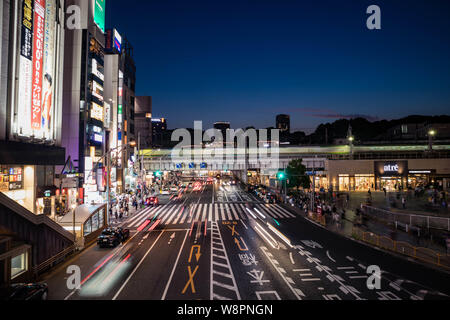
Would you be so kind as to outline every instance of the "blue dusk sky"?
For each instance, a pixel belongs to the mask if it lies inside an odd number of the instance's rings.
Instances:
[[[450,114],[450,1],[426,0],[416,1],[394,0],[385,1],[345,0],[326,1],[276,0],[225,0],[198,1],[194,0],[106,0],[107,29],[114,27],[133,44],[137,71],[137,95],[152,95],[154,116],[168,118],[169,128],[193,127],[193,120],[203,120],[205,129],[210,128],[215,121],[230,121],[234,129],[252,126],[263,128],[275,125],[275,116],[280,113],[291,114],[292,130],[313,131],[319,123],[332,122],[340,118],[365,117],[370,120],[398,118],[413,114],[433,115]],[[367,6],[377,4],[381,9],[381,30],[367,30]]]

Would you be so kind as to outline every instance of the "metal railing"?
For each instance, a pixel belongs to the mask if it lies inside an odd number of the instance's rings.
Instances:
[[[367,206],[362,206],[363,210],[366,215],[380,219],[388,222],[393,224],[398,223],[404,224],[409,226],[416,227],[423,229],[432,229],[445,230],[450,231],[450,218],[441,217],[428,215],[420,215],[410,214],[396,213],[378,208]]]
[[[38,265],[33,267],[33,272],[36,276],[49,269],[66,259],[66,257],[76,251],[77,246],[76,245],[72,245],[51,258],[42,263]]]
[[[434,251],[428,248],[419,247],[415,247],[408,243],[399,241],[395,241],[385,236],[380,236],[372,232],[366,232],[359,228],[354,227],[352,233],[354,238],[385,250],[390,251],[410,257],[414,259],[428,263],[450,270],[450,255]]]

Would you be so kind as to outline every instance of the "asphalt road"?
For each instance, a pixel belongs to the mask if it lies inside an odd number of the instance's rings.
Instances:
[[[102,249],[92,246],[70,261],[47,275],[43,280],[49,284],[49,299],[60,300],[96,299],[107,300],[274,300],[395,300],[450,299],[450,275],[411,262],[368,247],[325,230],[277,205],[262,204],[254,197],[234,186],[205,185],[200,192],[188,191],[179,198],[162,197],[160,207],[144,209],[128,219],[123,225],[131,229],[131,240],[115,249]],[[368,266],[379,266],[381,272],[380,289],[372,290],[368,288]],[[81,289],[68,289],[67,282],[73,278],[66,272],[68,266],[78,266],[81,271]]]

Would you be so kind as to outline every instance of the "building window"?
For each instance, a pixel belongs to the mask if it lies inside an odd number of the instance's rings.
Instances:
[[[27,255],[28,254],[24,253],[22,254],[12,258],[11,261],[11,279],[13,279],[19,276],[24,273],[28,271],[27,262]]]
[[[401,126],[402,134],[408,134],[408,126],[407,125],[403,125]]]
[[[375,176],[373,175],[355,175],[355,183],[356,191],[363,191],[374,190],[375,188]]]

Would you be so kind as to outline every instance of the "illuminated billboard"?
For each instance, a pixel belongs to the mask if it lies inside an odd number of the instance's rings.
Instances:
[[[58,24],[56,2],[55,0],[21,0],[19,8],[20,23],[17,30],[20,34],[18,46],[19,55],[17,72],[16,103],[13,107],[15,115],[11,124],[12,134],[18,139],[31,137],[36,139],[48,141],[55,141],[56,115],[60,110],[55,110],[55,86],[57,82],[55,78],[57,66],[57,60],[55,48],[57,44],[57,28]]]
[[[97,25],[102,31],[104,34],[105,30],[105,9],[106,5],[105,4],[106,0],[95,0],[94,6],[94,21]]]
[[[105,38],[105,51],[111,53],[121,53],[122,49],[122,37],[118,32],[116,29],[109,29],[106,31]]]
[[[92,119],[95,119],[102,122],[104,121],[104,112],[103,107],[94,102],[92,102],[91,114],[90,115]]]

